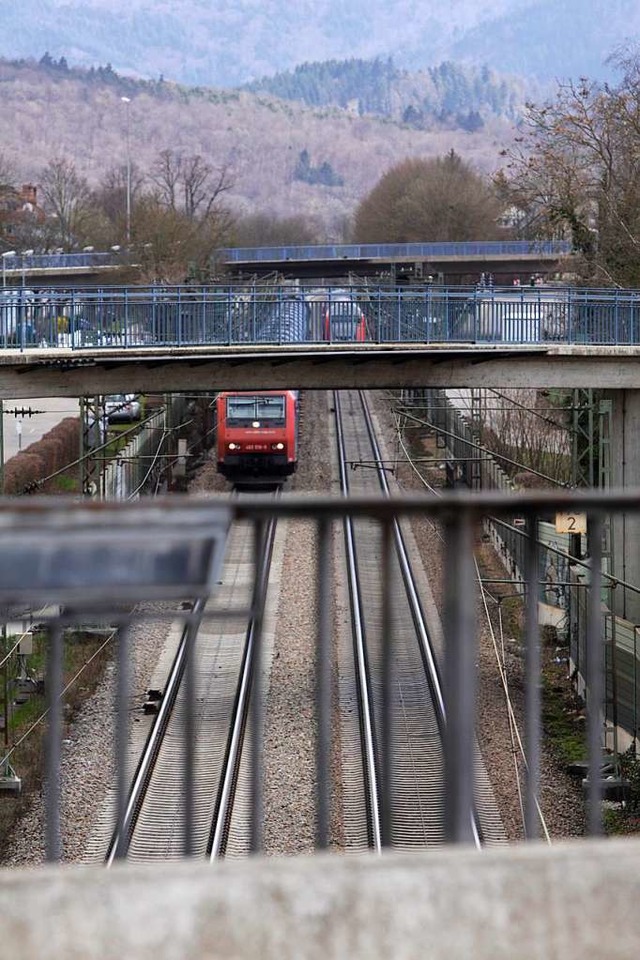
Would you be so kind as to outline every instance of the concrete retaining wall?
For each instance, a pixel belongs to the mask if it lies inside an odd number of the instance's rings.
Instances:
[[[640,939],[640,840],[579,841],[550,848],[536,844],[479,853],[459,848],[420,855],[391,854],[381,859],[328,856],[222,863],[214,867],[189,862],[150,867],[48,867],[0,872],[0,926],[4,956],[17,960],[169,960],[250,960],[348,960],[418,960],[548,960],[567,957],[636,958]]]

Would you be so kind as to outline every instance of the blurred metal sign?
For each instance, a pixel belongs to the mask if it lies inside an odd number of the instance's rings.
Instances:
[[[129,504],[96,502],[74,503],[53,498],[35,498],[23,503],[6,500],[0,503],[0,606],[4,611],[19,604],[56,603],[80,607],[161,599],[193,599],[207,596],[220,574],[231,516],[229,508],[222,503],[183,498],[141,501]]]

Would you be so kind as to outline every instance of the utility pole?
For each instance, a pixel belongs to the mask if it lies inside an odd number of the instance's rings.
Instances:
[[[128,250],[131,243],[131,162],[130,139],[130,105],[131,101],[129,97],[123,96],[119,99],[125,104],[126,116],[126,241]]]

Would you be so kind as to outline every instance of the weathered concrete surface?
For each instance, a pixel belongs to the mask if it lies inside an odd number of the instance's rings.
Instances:
[[[121,866],[108,872],[102,868],[49,867],[0,873],[2,955],[13,960],[219,960],[361,960],[472,960],[552,960],[568,957],[619,959],[637,957],[640,940],[640,839],[608,841],[579,841],[550,848],[537,845],[481,853],[449,849],[425,855],[390,855],[381,859],[330,856],[228,863],[213,867],[200,863],[167,864],[166,868]]]
[[[640,389],[640,346],[514,345],[499,343],[465,344],[367,344],[256,345],[170,347],[90,348],[73,350],[66,348],[35,348],[0,351],[0,398],[74,397],[123,392],[150,393],[206,391],[228,389],[367,389],[441,387],[479,388],[542,388],[561,387],[618,389]]]

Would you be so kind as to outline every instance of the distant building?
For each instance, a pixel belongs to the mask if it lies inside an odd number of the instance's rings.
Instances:
[[[11,244],[15,236],[20,234],[22,228],[29,226],[44,224],[46,217],[44,210],[38,205],[37,194],[37,187],[32,184],[23,184],[19,190],[11,185],[0,185],[0,235],[4,235],[7,242]]]

